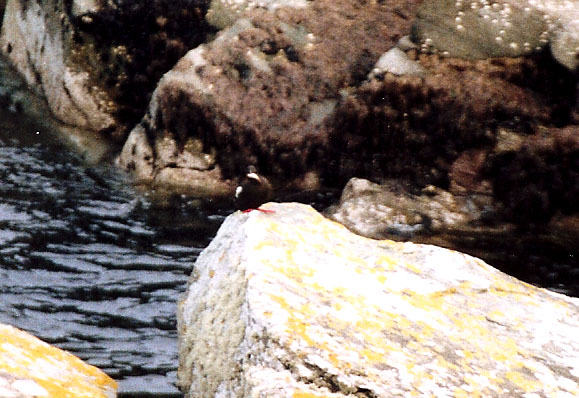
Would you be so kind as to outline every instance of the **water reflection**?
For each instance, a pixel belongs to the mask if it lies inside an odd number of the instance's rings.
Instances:
[[[73,353],[105,371],[120,382],[120,392],[178,394],[174,384],[177,362],[175,308],[197,255],[213,235],[227,212],[216,210],[208,213],[179,198],[172,201],[172,207],[158,207],[132,190],[123,176],[105,166],[88,167],[63,147],[62,143],[48,132],[36,133],[42,127],[6,112],[1,114],[0,155],[0,321],[19,327]]]

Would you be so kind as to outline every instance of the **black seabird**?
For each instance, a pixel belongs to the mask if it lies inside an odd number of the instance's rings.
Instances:
[[[266,178],[258,174],[256,168],[253,166],[249,166],[245,178],[240,185],[236,188],[235,197],[235,205],[236,209],[246,212],[257,210],[267,213],[274,212],[272,211],[258,208],[263,204],[271,200],[273,191],[271,184]]]

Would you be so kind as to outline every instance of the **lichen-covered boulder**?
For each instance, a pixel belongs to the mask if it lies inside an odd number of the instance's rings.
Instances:
[[[64,123],[78,127],[110,133],[119,138],[142,117],[151,92],[161,75],[171,68],[180,57],[203,40],[206,30],[204,19],[207,3],[201,0],[107,1],[88,0],[31,2],[22,0],[7,0],[0,40],[0,48],[35,91],[44,96],[53,114]]]
[[[0,396],[6,398],[116,398],[117,383],[98,369],[85,363],[78,358],[68,353],[50,345],[27,333],[8,325],[0,324]]]
[[[227,219],[213,241],[197,260],[186,294],[178,306],[178,320],[180,354],[179,383],[187,397],[327,397],[462,396],[524,397],[547,396],[573,397],[579,395],[579,301],[530,286],[504,274],[475,258],[439,247],[367,239],[350,233],[342,226],[327,220],[308,206],[295,204],[268,204],[263,207],[276,213],[236,213]]]

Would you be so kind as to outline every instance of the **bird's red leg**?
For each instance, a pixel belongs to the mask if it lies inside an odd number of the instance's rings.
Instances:
[[[268,214],[272,214],[276,212],[273,210],[259,208],[255,210]]]
[[[273,210],[259,208],[255,209],[251,208],[249,209],[243,210],[242,213],[248,213],[252,211],[259,211],[268,214],[272,214],[276,212]]]

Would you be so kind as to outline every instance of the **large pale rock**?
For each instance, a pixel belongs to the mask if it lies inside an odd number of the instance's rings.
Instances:
[[[68,353],[50,345],[25,332],[8,325],[0,324],[0,398],[112,398],[116,397],[117,383],[98,369],[85,363],[78,358]]]
[[[198,259],[186,293],[178,308],[180,358],[179,383],[187,397],[383,397],[406,396],[444,397],[457,396],[528,397],[553,396],[570,398],[579,394],[579,301],[524,284],[496,270],[480,260],[460,253],[431,246],[373,240],[354,235],[341,226],[325,219],[308,206],[293,204],[268,204],[263,207],[276,213],[236,213],[227,219],[213,241]]]

